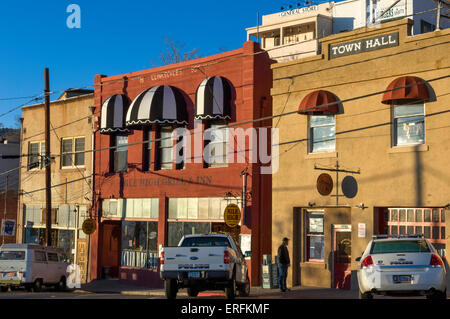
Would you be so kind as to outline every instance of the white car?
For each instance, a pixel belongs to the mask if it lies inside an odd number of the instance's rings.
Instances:
[[[5,244],[0,247],[0,285],[1,291],[5,291],[10,287],[24,287],[28,290],[38,292],[44,286],[55,286],[60,290],[66,289],[66,271],[69,264],[65,262],[61,251],[55,248],[42,246],[33,244]]]
[[[357,273],[360,299],[372,299],[374,294],[387,295],[423,295],[430,299],[446,299],[446,271],[444,262],[430,242],[421,235],[378,235],[369,243],[362,256],[355,260],[360,262]]]

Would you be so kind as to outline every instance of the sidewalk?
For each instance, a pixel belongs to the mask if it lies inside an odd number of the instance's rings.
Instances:
[[[342,290],[327,288],[307,287],[293,286],[290,291],[283,293],[276,289],[264,289],[261,287],[251,287],[251,293],[249,298],[277,299],[281,298],[292,299],[357,299],[358,295],[356,291],[346,290]],[[118,280],[96,280],[89,283],[81,285],[81,289],[77,289],[72,292],[81,294],[84,293],[88,294],[92,293],[103,294],[116,294],[129,295],[144,296],[165,297],[165,293],[164,289],[154,289],[122,283]],[[226,297],[223,291],[206,291],[200,293],[198,297],[216,297],[220,299]],[[186,289],[179,290],[179,296],[187,296]]]

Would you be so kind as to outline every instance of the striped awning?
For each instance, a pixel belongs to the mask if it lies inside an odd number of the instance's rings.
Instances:
[[[206,79],[201,83],[197,90],[196,95],[195,116],[193,117],[197,120],[231,120],[231,103],[232,96],[231,85],[227,79],[219,76],[214,76]]]
[[[112,96],[105,100],[102,106],[101,110],[101,114],[100,133],[105,134],[128,133],[131,131],[125,127],[125,119],[129,104],[129,100],[127,96],[121,94],[117,94]]]
[[[401,104],[406,103],[422,102],[427,101],[430,99],[428,88],[424,80],[418,77],[412,76],[404,76],[396,79],[391,82],[387,88],[385,93],[383,94],[382,103],[387,104],[397,103]]]
[[[186,102],[181,91],[177,88],[172,86],[165,85],[161,86],[156,86],[146,90],[137,96],[129,107],[126,117],[126,126],[138,128],[139,127],[154,124],[171,124],[188,125],[188,120],[186,106]]]
[[[324,90],[318,90],[310,93],[304,97],[299,106],[298,113],[303,114],[311,114],[330,113],[335,114],[339,112],[338,99],[334,94],[328,91]]]

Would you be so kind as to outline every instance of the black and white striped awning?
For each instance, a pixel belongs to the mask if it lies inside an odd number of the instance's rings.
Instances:
[[[138,95],[132,103],[126,115],[126,127],[138,127],[142,125],[157,124],[171,124],[188,125],[188,119],[185,100],[180,90],[172,86],[164,85],[150,88]]]
[[[196,101],[195,120],[231,120],[231,100],[232,98],[231,85],[227,79],[219,76],[206,78],[199,86],[196,93]]]
[[[104,102],[101,109],[101,114],[100,133],[105,134],[125,133],[129,133],[131,131],[125,127],[125,119],[126,113],[128,109],[129,103],[129,99],[124,95],[118,94],[110,97],[106,100]]]

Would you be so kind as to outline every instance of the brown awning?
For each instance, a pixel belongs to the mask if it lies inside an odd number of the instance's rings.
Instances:
[[[387,88],[385,93],[383,94],[382,103],[387,104],[396,104],[394,103],[402,104],[414,102],[425,101],[429,100],[429,92],[424,80],[418,77],[412,76],[403,76],[405,77],[400,77],[391,82]]]
[[[330,113],[337,114],[339,109],[338,106],[338,98],[332,93],[328,91],[322,90],[317,90],[305,96],[301,102],[299,107],[298,114],[309,114]],[[333,105],[327,105],[331,103]]]

